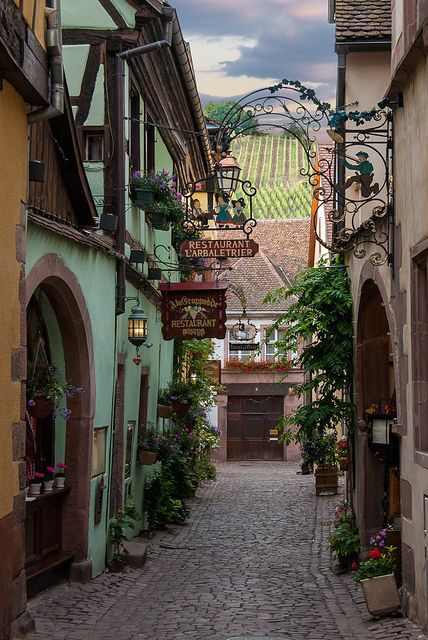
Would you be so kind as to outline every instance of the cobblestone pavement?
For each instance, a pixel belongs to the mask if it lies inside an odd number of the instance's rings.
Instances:
[[[129,568],[124,574],[104,574],[87,584],[61,584],[32,599],[29,608],[36,621],[36,640],[225,640],[236,636],[263,637],[280,640],[427,640],[421,631],[405,618],[387,618],[373,622],[362,601],[359,588],[349,579],[332,573],[327,549],[329,521],[338,496],[315,498],[313,477],[297,475],[297,466],[286,463],[227,463],[219,466],[219,481],[200,489],[193,503],[190,524],[157,535],[148,543],[148,561],[142,570]]]

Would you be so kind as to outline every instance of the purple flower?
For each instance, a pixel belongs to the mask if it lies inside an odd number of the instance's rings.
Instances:
[[[79,386],[75,388],[75,392],[80,394],[84,392],[84,388],[83,386]]]
[[[71,410],[67,408],[64,408],[60,411],[60,415],[64,418],[62,419],[66,420],[70,417],[71,413]]]
[[[379,546],[382,547],[385,545],[385,542],[386,541],[382,540],[379,542]]]
[[[28,402],[28,406],[32,407],[35,406],[36,403],[34,399],[30,399]]]
[[[376,538],[372,537],[369,542],[371,546],[372,545],[375,544],[375,539]]]

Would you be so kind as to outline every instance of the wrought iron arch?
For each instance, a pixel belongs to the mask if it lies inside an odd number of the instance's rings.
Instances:
[[[248,133],[274,131],[291,135],[301,144],[306,162],[299,172],[302,178],[306,178],[313,189],[314,204],[312,215],[313,231],[318,241],[330,251],[342,253],[351,252],[358,258],[368,257],[374,266],[392,262],[393,193],[392,184],[392,109],[400,104],[383,101],[380,107],[364,112],[332,109],[330,105],[318,99],[314,90],[303,86],[299,81],[284,80],[276,85],[251,92],[235,103],[211,136],[213,171],[228,154],[235,139]],[[323,130],[327,130],[334,141],[330,151],[321,156],[318,152],[318,139]],[[317,225],[321,215],[331,227],[330,237],[321,237]],[[248,236],[255,224],[252,204],[251,219],[243,230]],[[187,185],[187,196],[195,194],[195,182]],[[345,179],[345,167],[354,171],[354,175]],[[248,181],[242,181],[248,187],[255,191]]]

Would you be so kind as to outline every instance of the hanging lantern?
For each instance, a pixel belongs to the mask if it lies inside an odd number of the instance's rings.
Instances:
[[[131,309],[131,313],[128,319],[128,339],[130,343],[138,347],[143,345],[147,339],[147,317],[143,310],[136,305]]]
[[[228,155],[218,163],[216,171],[219,189],[222,193],[231,194],[236,191],[241,170],[234,156]]]

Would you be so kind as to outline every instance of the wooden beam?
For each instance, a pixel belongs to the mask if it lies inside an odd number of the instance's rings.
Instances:
[[[83,125],[88,117],[100,64],[100,45],[91,45],[88,56],[86,65],[82,79],[81,88],[81,92],[77,104],[78,108],[76,116],[76,125]]]

